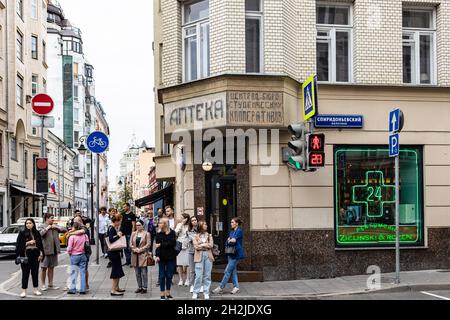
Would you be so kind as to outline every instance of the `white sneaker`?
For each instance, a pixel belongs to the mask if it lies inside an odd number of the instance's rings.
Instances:
[[[200,291],[202,294],[204,292],[204,288],[205,287],[201,286]]]
[[[41,291],[46,291],[49,289],[44,285],[41,287]]]
[[[181,279],[178,284],[178,286],[183,286],[183,282]]]
[[[198,299],[198,294],[194,293],[192,296],[193,301],[194,300]]]
[[[53,287],[48,287],[49,289],[54,290],[58,290],[61,288],[57,286],[51,286]]]
[[[21,298],[25,298],[26,296],[26,292],[22,292],[20,295]]]
[[[210,298],[209,294],[204,294],[204,298],[205,300],[209,300]]]
[[[34,293],[35,296],[42,296],[42,293],[38,290],[37,289]]]
[[[235,288],[237,287],[233,288],[233,291],[232,289],[231,294],[237,294],[239,292],[239,288]]]
[[[223,289],[219,287],[217,287],[217,288],[213,290],[214,295],[215,294],[219,294],[223,293]]]
[[[184,286],[188,287],[190,284],[189,280],[186,280],[184,284]]]
[[[194,286],[191,286],[190,289],[190,293],[193,293],[194,289]]]

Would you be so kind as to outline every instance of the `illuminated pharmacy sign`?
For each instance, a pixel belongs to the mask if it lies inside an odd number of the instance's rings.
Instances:
[[[389,157],[388,147],[337,147],[334,154],[335,192],[335,215],[336,247],[388,247],[395,245],[395,184],[394,159]],[[422,147],[403,147],[400,154],[400,240],[402,245],[411,246],[423,246],[423,194],[422,161]]]

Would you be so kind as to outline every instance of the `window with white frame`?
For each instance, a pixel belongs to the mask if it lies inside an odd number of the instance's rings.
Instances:
[[[38,17],[38,0],[31,0],[31,16],[33,19],[37,19]]]
[[[24,83],[23,78],[21,75],[17,74],[16,85],[16,101],[17,105],[23,107],[23,101],[24,95],[23,91]]]
[[[403,82],[406,84],[436,84],[436,55],[435,44],[436,34],[435,13],[435,9],[403,8]]]
[[[74,100],[77,101],[79,100],[79,87],[78,85],[74,85]]]
[[[263,0],[245,0],[245,7],[246,16],[245,20],[246,62],[246,73],[258,73],[262,72],[263,58]]]
[[[80,109],[78,108],[74,108],[73,111],[73,123],[75,124],[79,124],[80,113]],[[76,143],[78,143],[78,139],[74,139],[76,140]]]
[[[16,0],[16,11],[20,18],[23,19],[23,0]]]
[[[38,37],[34,35],[32,35],[31,38],[31,55],[33,59],[38,59]]]
[[[352,82],[352,31],[353,27],[352,18],[352,8],[350,4],[317,4],[317,75],[319,81],[332,82]]]
[[[183,6],[183,25],[182,29],[183,41],[183,77],[184,81],[191,81],[209,76],[210,72],[210,50],[209,9],[209,0],[202,0],[200,1],[192,1],[186,2]]]
[[[38,90],[39,86],[38,79],[38,75],[34,74],[32,76],[32,95],[33,97],[37,94],[39,89]]]
[[[16,38],[16,54],[17,58],[21,61],[23,61],[23,34],[18,30],[17,29]]]

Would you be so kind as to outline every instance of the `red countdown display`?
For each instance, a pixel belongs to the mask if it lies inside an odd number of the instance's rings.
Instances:
[[[325,134],[310,134],[308,137],[308,168],[319,168],[325,166],[325,151],[324,153],[325,145]]]

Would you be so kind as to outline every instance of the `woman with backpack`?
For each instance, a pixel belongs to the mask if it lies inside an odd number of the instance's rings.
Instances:
[[[34,295],[39,296],[43,294],[38,290],[39,272],[39,262],[43,260],[44,256],[44,250],[40,233],[37,231],[35,222],[32,218],[25,221],[25,226],[24,230],[20,231],[17,238],[16,253],[16,258],[19,263],[20,261],[22,272],[22,292],[20,296],[22,298],[26,297],[30,273],[31,273],[34,290]]]
[[[138,289],[134,292],[143,294],[147,293],[148,283],[148,277],[147,258],[149,254],[148,251],[151,244],[150,234],[144,230],[144,223],[141,219],[136,222],[136,231],[132,233],[130,241],[131,245],[132,254],[131,259],[131,266],[135,268],[136,277],[138,285]]]
[[[69,237],[67,251],[70,257],[71,268],[70,283],[68,294],[76,294],[76,282],[79,272],[80,274],[80,289],[79,293],[82,295],[86,294],[86,270],[87,258],[86,254],[87,252],[86,247],[90,248],[89,239],[86,234],[75,234]],[[83,226],[80,222],[74,222],[73,227],[75,231],[81,230]]]

